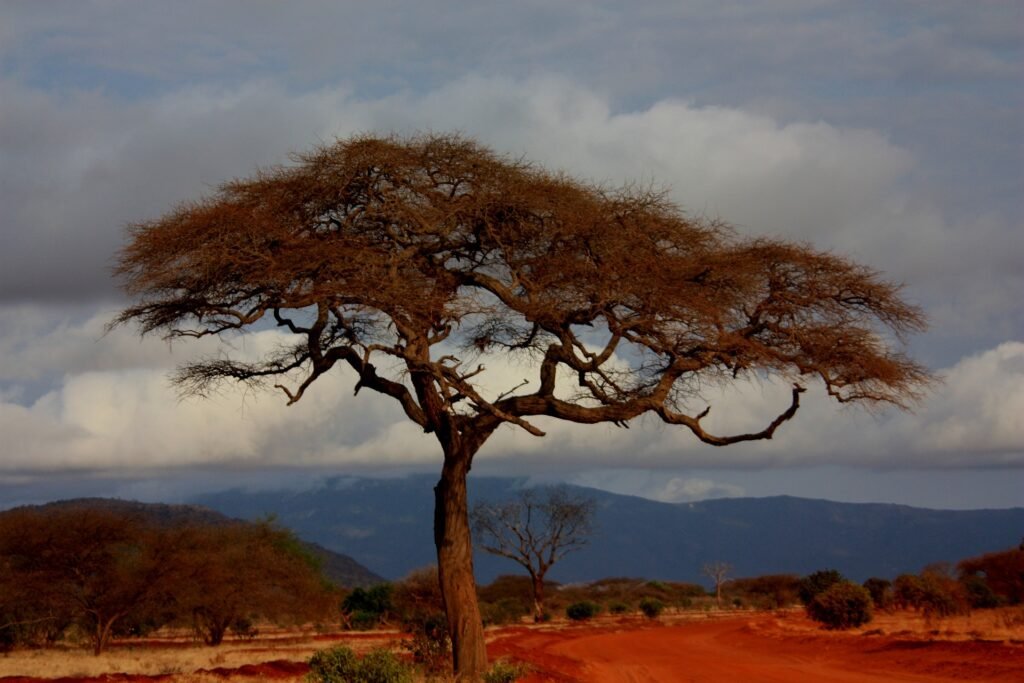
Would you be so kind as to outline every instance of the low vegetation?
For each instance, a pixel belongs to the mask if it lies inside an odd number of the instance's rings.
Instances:
[[[350,647],[342,645],[315,653],[309,662],[310,670],[306,680],[310,683],[412,683],[414,679],[414,668],[397,657],[387,649],[376,649],[360,657]]]
[[[818,593],[807,606],[808,616],[830,629],[839,630],[857,627],[872,621],[872,601],[870,593],[865,588],[850,581],[843,580],[832,584],[826,589]]]

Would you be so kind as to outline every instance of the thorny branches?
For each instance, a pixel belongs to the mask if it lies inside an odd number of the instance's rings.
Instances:
[[[396,398],[411,420],[450,444],[462,438],[477,447],[501,424],[509,423],[541,436],[531,417],[546,416],[583,423],[611,422],[622,425],[646,413],[687,429],[714,446],[767,437],[794,415],[808,380],[817,379],[836,400],[909,406],[931,379],[927,370],[898,351],[905,335],[925,327],[922,312],[900,299],[899,288],[868,268],[797,243],[738,239],[725,224],[688,218],[661,193],[631,187],[614,192],[498,156],[468,139],[449,135],[411,137],[354,137],[296,158],[295,163],[226,184],[211,198],[184,206],[157,220],[134,225],[116,270],[136,302],[115,320],[172,337],[218,335],[249,330],[266,320],[295,341],[251,363],[221,358],[185,366],[176,377],[184,392],[204,393],[222,379],[259,384],[273,380],[294,404],[314,381],[340,362],[356,372],[355,391],[365,388]],[[791,403],[762,431],[728,436],[711,435],[700,424],[708,409],[699,399],[700,386],[747,376],[778,376],[793,383]],[[467,361],[487,353],[517,354],[533,364],[536,374],[515,386],[487,387],[486,364]]]

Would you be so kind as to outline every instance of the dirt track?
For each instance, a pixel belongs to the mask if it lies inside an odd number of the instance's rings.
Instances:
[[[911,683],[967,681],[1024,681],[1024,644],[922,641],[870,635],[827,634],[794,628],[771,616],[688,622],[674,625],[622,625],[597,632],[593,629],[512,633],[496,640],[490,649],[494,654],[510,656],[532,662],[539,671],[527,679],[528,683],[582,681],[589,683],[719,683],[726,681],[777,683]]]

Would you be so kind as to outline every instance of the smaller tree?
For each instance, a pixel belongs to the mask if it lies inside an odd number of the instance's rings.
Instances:
[[[702,570],[702,574],[711,579],[714,584],[716,597],[716,606],[721,609],[722,587],[729,579],[729,575],[733,572],[733,568],[731,564],[720,561],[704,564]]]
[[[503,503],[477,503],[471,513],[473,530],[482,549],[492,554],[510,559],[526,569],[531,579],[535,621],[543,620],[544,579],[551,566],[567,554],[585,546],[593,530],[594,501],[571,493],[567,487],[559,486],[542,489],[522,489],[517,497]]]

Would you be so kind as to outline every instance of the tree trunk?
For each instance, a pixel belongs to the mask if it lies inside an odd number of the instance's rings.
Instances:
[[[105,621],[98,616],[96,618],[96,627],[94,637],[94,644],[93,654],[97,656],[101,655],[109,642],[113,626],[115,622],[122,614],[116,614]]]
[[[544,615],[543,605],[544,593],[544,580],[543,575],[538,575],[531,572],[532,576],[532,581],[534,605],[534,621],[539,623],[543,621]]]
[[[482,622],[478,605],[473,566],[472,543],[468,512],[466,479],[469,470],[471,453],[446,453],[442,475],[435,489],[435,508],[434,533],[437,552],[440,585],[444,602],[450,636],[452,640],[453,662],[456,680],[466,683],[479,681],[487,669],[487,659]]]

